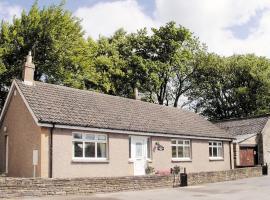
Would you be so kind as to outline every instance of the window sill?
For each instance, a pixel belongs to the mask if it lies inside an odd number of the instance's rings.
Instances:
[[[107,159],[85,159],[77,158],[73,158],[72,161],[74,163],[109,163],[109,160]]]
[[[224,158],[222,157],[209,157],[209,160],[212,161],[224,161]]]
[[[129,159],[128,162],[130,163],[134,163],[134,159]],[[151,159],[147,159],[145,160],[149,163],[152,163],[152,160]]]
[[[190,158],[172,158],[171,161],[174,162],[192,162],[192,159]]]

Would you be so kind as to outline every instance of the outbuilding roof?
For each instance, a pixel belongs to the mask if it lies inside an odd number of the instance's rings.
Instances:
[[[50,123],[62,125],[97,128],[117,130],[170,134],[219,138],[232,138],[226,131],[221,129],[211,122],[205,119],[197,114],[177,108],[169,107],[121,97],[103,94],[85,90],[81,90],[57,85],[40,82],[35,82],[34,85],[28,85],[21,81],[17,80],[15,81],[32,111],[37,119],[39,123]]]
[[[269,115],[264,115],[266,116],[248,117],[250,118],[234,119],[217,122],[216,125],[223,129],[227,131],[232,135],[236,137],[246,135],[258,134],[261,133],[261,132],[265,126],[269,118]]]

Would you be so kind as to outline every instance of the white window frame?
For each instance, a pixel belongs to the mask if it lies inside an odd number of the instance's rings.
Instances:
[[[209,159],[212,160],[223,160],[224,158],[224,151],[223,142],[221,141],[209,141],[209,145],[208,149],[209,147],[208,152],[211,147],[212,156],[211,156],[209,151]],[[213,149],[216,148],[217,148],[217,156],[215,156],[213,156]],[[220,153],[220,148],[222,152],[221,155],[223,156],[218,156],[220,154],[219,151]],[[216,145],[213,144],[216,143]]]
[[[106,134],[85,133],[79,132],[73,132],[72,135],[72,161],[77,162],[107,162],[108,160],[108,138]],[[92,158],[86,157],[85,156],[85,143],[88,143],[86,142],[91,142],[95,144],[95,157],[90,157]],[[105,143],[106,145],[106,157],[97,157],[97,143]],[[83,146],[82,145],[83,157],[75,157],[74,152],[74,143],[77,142],[82,142]],[[82,136],[82,138],[81,139],[77,138],[74,138],[75,133],[76,134],[81,134]],[[95,139],[86,139],[87,134],[88,135],[93,135]],[[105,140],[97,140],[98,136],[104,136],[105,138]]]
[[[191,140],[187,139],[172,139],[171,142],[171,156],[172,161],[192,161],[192,149]],[[189,147],[189,157],[179,157],[178,154],[178,147],[183,147],[183,151],[184,151],[184,147]],[[172,157],[172,148],[173,146],[176,147],[176,158]],[[178,144],[178,141],[183,141],[183,144]],[[190,144],[185,144],[186,141],[190,142],[188,143]],[[173,144],[173,141],[175,141],[175,144]],[[184,155],[184,152],[183,153]]]
[[[134,154],[132,146],[133,139],[131,138],[144,138],[146,141],[145,146],[146,144],[146,150],[145,148],[146,153],[144,154],[148,155],[146,157],[147,162],[152,162],[152,138],[150,137],[138,136],[130,135],[129,138],[129,159],[128,161],[132,163],[133,161],[134,163],[135,157],[134,159]],[[149,156],[148,153],[148,149],[149,151]],[[148,143],[149,141],[149,145]]]

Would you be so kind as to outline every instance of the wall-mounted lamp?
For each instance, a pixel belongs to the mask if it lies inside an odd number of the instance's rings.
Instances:
[[[157,150],[159,151],[163,151],[164,150],[164,146],[163,146],[158,142],[156,142],[155,145]]]

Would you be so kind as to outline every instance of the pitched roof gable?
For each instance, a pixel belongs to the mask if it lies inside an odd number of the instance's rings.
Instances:
[[[193,136],[223,138],[232,138],[229,134],[212,123],[203,118],[197,114],[179,109],[120,97],[108,95],[90,91],[80,90],[62,86],[39,82],[35,82],[33,86],[26,85],[22,81],[16,80],[16,83],[37,119],[39,123],[52,123],[62,125],[97,128],[141,132],[145,132]]]
[[[248,135],[257,134],[261,133],[261,132],[265,126],[269,118],[270,117],[266,115],[266,116],[253,117],[240,119],[236,119],[221,121],[216,123],[216,125],[223,129],[228,131],[231,135],[235,136]]]

